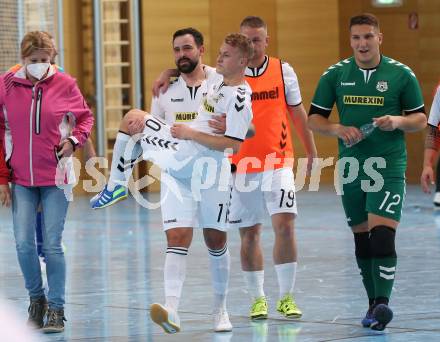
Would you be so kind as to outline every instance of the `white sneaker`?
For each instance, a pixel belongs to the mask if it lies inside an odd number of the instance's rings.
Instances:
[[[228,332],[232,331],[233,326],[232,325],[229,319],[229,318],[228,314],[226,310],[220,310],[219,312],[215,313],[214,314],[214,331],[217,332]]]
[[[440,207],[440,192],[436,192],[433,199],[433,203],[435,207]]]
[[[180,331],[180,320],[177,312],[168,309],[157,303],[155,303],[150,306],[150,316],[153,321],[160,326],[161,326],[166,333],[172,334],[176,333]]]

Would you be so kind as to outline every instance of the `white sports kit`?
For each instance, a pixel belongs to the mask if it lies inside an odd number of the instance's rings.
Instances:
[[[438,127],[440,123],[440,86],[438,86],[434,98],[430,111],[430,113],[428,119],[428,124],[435,127]]]
[[[230,189],[228,185],[230,177],[229,161],[223,152],[212,150],[193,141],[176,139],[171,136],[169,124],[176,122],[186,122],[196,130],[215,135],[208,122],[214,114],[226,114],[226,131],[224,136],[242,141],[245,137],[252,119],[251,98],[251,91],[248,83],[237,86],[228,86],[223,83],[223,77],[211,70],[200,87],[188,87],[180,76],[165,93],[154,99],[151,109],[152,115],[145,116],[146,124],[141,141],[141,145],[144,152],[144,159],[151,159],[166,172],[162,172],[161,207],[165,230],[178,227],[201,227],[225,230],[230,196]]]

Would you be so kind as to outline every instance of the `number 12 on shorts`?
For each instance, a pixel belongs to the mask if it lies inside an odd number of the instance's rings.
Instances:
[[[379,210],[381,210],[385,209],[385,212],[392,214],[395,214],[395,210],[392,208],[399,204],[401,200],[401,196],[399,194],[395,194],[390,197],[391,193],[389,191],[385,191],[385,197],[380,206],[379,205]]]

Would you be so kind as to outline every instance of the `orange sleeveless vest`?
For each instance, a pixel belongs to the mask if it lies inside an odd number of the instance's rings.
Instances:
[[[232,163],[236,165],[238,173],[253,173],[276,169],[286,166],[292,166],[293,150],[289,121],[287,116],[288,110],[285,96],[284,83],[280,59],[269,57],[267,68],[262,75],[254,77],[250,76],[246,76],[246,80],[252,88],[252,99],[253,121],[255,128],[255,136],[244,141],[241,145],[239,152],[232,156]],[[275,157],[280,160],[274,160]]]

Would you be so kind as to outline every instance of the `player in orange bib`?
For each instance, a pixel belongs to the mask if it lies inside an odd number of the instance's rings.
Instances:
[[[230,226],[240,228],[241,244],[241,263],[248,289],[254,301],[250,311],[250,319],[266,319],[268,314],[266,297],[263,289],[264,277],[263,257],[260,242],[261,229],[265,215],[270,214],[275,237],[273,256],[280,292],[276,310],[286,318],[299,318],[302,314],[295,302],[293,294],[297,263],[297,253],[294,229],[294,221],[297,211],[293,170],[293,151],[289,121],[290,117],[307,153],[309,171],[316,153],[316,149],[313,136],[307,126],[307,116],[302,101],[296,74],[290,65],[276,58],[267,56],[265,52],[268,45],[267,25],[260,17],[245,17],[240,26],[240,32],[251,39],[254,45],[254,55],[246,70],[246,81],[250,84],[252,91],[252,106],[254,115],[255,137],[245,140],[237,154],[231,159],[236,169],[229,216]]]

